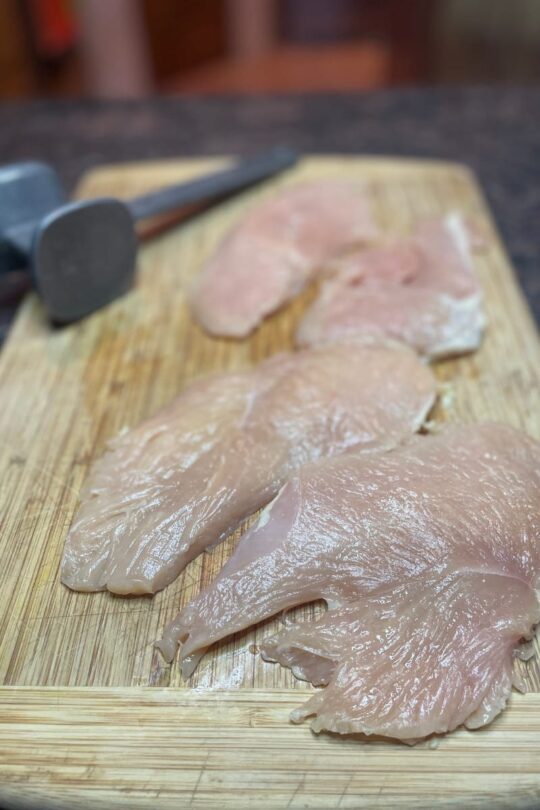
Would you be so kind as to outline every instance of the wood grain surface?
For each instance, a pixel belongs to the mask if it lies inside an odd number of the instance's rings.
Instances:
[[[101,786],[91,795],[129,806],[145,806],[159,789],[162,802],[193,794],[193,806],[206,806],[192,783],[195,773],[215,785],[215,796],[234,787],[231,769],[238,723],[238,745],[251,747],[251,715],[273,718],[265,730],[261,756],[290,756],[294,778],[276,777],[280,792],[274,805],[264,803],[264,780],[249,781],[249,759],[234,794],[242,806],[334,806],[362,806],[359,796],[375,797],[356,770],[355,759],[372,765],[371,787],[390,777],[393,795],[418,808],[439,781],[446,802],[457,801],[469,787],[455,780],[456,774],[479,770],[478,779],[467,782],[478,801],[519,788],[527,801],[540,790],[540,764],[521,774],[531,761],[530,737],[540,729],[540,697],[515,698],[513,707],[490,730],[452,735],[434,752],[440,772],[423,771],[421,750],[379,745],[362,747],[330,737],[313,738],[307,728],[287,726],[287,713],[310,687],[295,680],[288,670],[262,662],[257,652],[261,639],[274,632],[279,618],[220,643],[204,660],[190,683],[183,682],[177,662],[167,666],[152,646],[166,622],[213,577],[234,546],[236,536],[194,561],[174,584],[153,598],[120,598],[107,593],[77,595],[59,584],[59,565],[63,544],[89,464],[122,427],[135,425],[175,397],[193,379],[210,371],[245,367],[291,345],[295,325],[313,290],[267,321],[250,340],[238,342],[208,338],[191,320],[184,300],[186,287],[222,235],[250,204],[290,182],[325,176],[355,177],[371,186],[377,220],[388,233],[404,233],[419,216],[459,209],[473,216],[488,236],[488,250],[474,259],[485,293],[489,326],[483,346],[475,355],[434,366],[443,390],[433,418],[444,422],[496,419],[518,426],[540,439],[540,349],[537,332],[475,181],[464,167],[443,163],[350,158],[311,158],[287,174],[193,218],[143,244],[135,287],[127,296],[77,325],[53,331],[35,295],[26,300],[0,358],[0,518],[0,644],[1,756],[10,796],[61,796],[91,801],[89,793],[80,798],[80,785]],[[103,167],[85,177],[80,195],[129,195],[210,170],[223,162],[206,160]],[[155,741],[175,723],[195,730],[192,749],[186,728],[177,729],[179,752],[170,751],[163,769],[148,768],[146,781],[138,775],[132,792],[115,794],[115,770],[136,743],[138,706],[152,705],[151,719],[141,713],[140,743]],[[318,765],[324,775],[331,767],[329,752],[334,756],[339,785],[330,779],[319,804],[315,803]],[[517,664],[532,691],[540,691],[539,658]],[[63,740],[73,739],[72,764],[64,769],[51,752]],[[309,760],[311,784],[299,783],[294,750]],[[200,769],[206,752],[219,760],[219,776]],[[224,737],[212,724],[222,714],[236,718]],[[89,722],[92,712],[107,712],[112,702],[111,725]],[[77,760],[77,734],[85,734],[84,716],[93,728]],[[439,758],[446,749],[461,751],[457,760]],[[316,605],[297,610],[298,615],[313,615]],[[119,760],[108,765],[109,744]],[[399,773],[410,772],[399,793]],[[72,785],[68,767],[80,768]],[[136,688],[173,687],[152,692]],[[64,687],[93,687],[74,692]],[[279,766],[269,761],[269,775]],[[22,743],[28,730],[33,740]],[[454,779],[454,794],[446,789]]]
[[[540,802],[540,695],[513,696],[511,708],[486,729],[472,732],[463,730],[410,747],[383,740],[342,739],[330,734],[315,735],[286,721],[299,696],[289,690],[198,691],[172,688],[92,689],[61,689],[15,688],[1,691],[2,711],[0,718],[0,802],[2,807],[77,810],[189,808],[224,810],[241,808],[343,810],[357,808],[450,808],[454,810],[516,808],[537,808]]]

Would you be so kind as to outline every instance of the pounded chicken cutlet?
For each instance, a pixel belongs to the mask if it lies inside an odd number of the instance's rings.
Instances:
[[[392,735],[406,740],[454,728],[462,722],[481,726],[504,707],[512,682],[512,657],[521,640],[539,619],[540,557],[540,445],[512,427],[488,424],[449,427],[434,436],[416,436],[400,447],[367,455],[353,451],[303,467],[282,489],[242,540],[213,583],[196,597],[167,627],[159,648],[170,661],[180,641],[184,675],[190,674],[209,645],[287,608],[324,598],[332,608],[320,621],[290,629],[263,647],[263,652],[312,682],[329,684],[294,715],[297,720],[315,713],[314,729]]]
[[[367,194],[362,185],[350,181],[328,179],[289,187],[252,209],[232,231],[227,234],[195,280],[190,299],[192,311],[197,321],[211,334],[245,338],[267,316],[297,295],[327,261],[345,250],[376,238],[379,232],[372,218]]]
[[[62,568],[62,581],[74,590],[90,591],[106,589],[121,594],[152,593],[168,585],[197,554],[226,537],[248,516],[270,501],[292,473],[304,464],[357,447],[367,451],[396,445],[420,428],[433,403],[436,392],[434,376],[407,347],[347,343],[274,357],[250,371],[222,374],[193,383],[174,403],[134,429],[118,436],[92,468],[81,495],[81,504],[66,540]]]
[[[298,345],[305,346],[354,337],[390,338],[403,341],[424,356],[433,359],[469,352],[479,347],[485,325],[481,289],[473,271],[471,254],[474,236],[464,219],[457,212],[442,219],[428,220],[419,224],[410,237],[367,250],[361,250],[332,265],[330,278],[323,283],[319,296],[300,322],[296,337]]]

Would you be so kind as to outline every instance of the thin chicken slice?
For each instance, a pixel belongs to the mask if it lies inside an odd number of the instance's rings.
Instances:
[[[379,232],[374,223],[364,188],[359,184],[341,180],[322,180],[288,188],[253,209],[224,239],[196,279],[191,296],[191,309],[196,319],[211,334],[245,338],[267,316],[297,295],[324,263],[349,248],[376,238]]]
[[[383,735],[408,741],[449,731],[463,724],[473,728],[488,723],[505,707],[512,688],[514,657],[522,639],[530,635],[532,626],[540,620],[540,603],[531,584],[519,578],[482,569],[456,569],[448,565],[445,572],[436,571],[431,577],[418,577],[385,591],[367,596],[338,609],[328,611],[319,621],[302,623],[269,640],[262,648],[263,657],[292,668],[295,674],[315,684],[329,684],[291,714],[296,723],[314,714],[312,730]]]
[[[191,559],[229,534],[248,516],[271,500],[290,475],[303,464],[357,447],[369,450],[397,445],[420,428],[433,403],[436,390],[432,373],[404,346],[347,343],[271,358],[252,371],[219,375],[196,383],[169,406],[138,427],[119,436],[93,467],[81,495],[81,505],[66,540],[62,568],[62,581],[72,589],[86,591],[107,589],[120,594],[154,593],[174,580]]]
[[[461,570],[478,570],[520,580],[537,588],[540,570],[540,445],[520,432],[501,424],[487,424],[450,427],[433,436],[417,436],[390,452],[363,454],[354,451],[304,467],[284,487],[244,537],[213,583],[196,597],[166,628],[159,646],[167,659],[171,660],[180,641],[184,675],[190,675],[209,645],[285,609],[321,598],[334,607],[413,581],[430,581],[435,573],[446,576]]]
[[[418,226],[411,238],[392,242],[379,248],[355,252],[332,267],[332,277],[323,284],[319,297],[305,315],[299,326],[296,337],[298,345],[305,346],[356,336],[387,337],[403,341],[428,358],[435,359],[472,351],[479,346],[485,326],[481,289],[474,274],[471,254],[475,244],[474,235],[461,215],[454,213],[443,219],[426,221]]]

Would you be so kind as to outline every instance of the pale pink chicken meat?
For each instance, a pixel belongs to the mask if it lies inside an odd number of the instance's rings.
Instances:
[[[460,724],[479,725],[488,721],[503,707],[512,684],[512,653],[539,617],[538,590],[540,586],[540,445],[520,432],[498,423],[450,427],[433,436],[416,436],[394,450],[362,455],[354,451],[304,467],[284,487],[245,536],[216,579],[167,626],[159,648],[170,661],[180,641],[184,675],[190,674],[209,645],[279,612],[321,598],[332,607],[320,621],[290,629],[263,647],[264,653],[315,683],[329,685],[294,715],[295,720],[315,713],[314,730],[355,731],[410,739],[453,728]]]
[[[63,583],[75,590],[89,591],[106,589],[120,594],[156,592],[174,580],[187,563],[205,549],[223,539],[247,517],[269,501],[299,466],[358,446],[366,450],[395,446],[420,428],[436,397],[435,378],[408,348],[400,346],[346,343],[270,358],[251,371],[217,375],[195,383],[172,404],[136,428],[118,436],[92,468],[81,495],[81,505],[66,539],[61,574]]]
[[[196,279],[190,297],[191,309],[198,322],[211,334],[245,338],[267,316],[297,295],[323,264],[346,249],[374,239],[379,233],[372,218],[365,189],[359,184],[343,180],[322,180],[288,188],[254,208],[222,241]]]
[[[460,214],[454,213],[442,219],[426,221],[417,226],[411,238],[391,241],[382,247],[353,253],[331,267],[332,275],[323,285],[318,298],[302,319],[296,335],[297,342],[301,347],[355,336],[388,337],[405,342],[426,357],[434,359],[471,351],[479,346],[485,325],[481,291],[472,266],[472,249],[481,246],[471,229]]]
[[[540,621],[540,603],[532,585],[520,579],[466,567],[462,571],[446,572],[368,595],[342,607],[329,611],[318,621],[300,623],[263,644],[263,657],[291,668],[296,676],[318,685],[328,685],[291,714],[295,723],[315,714],[312,730],[384,735],[409,741],[449,731],[463,724],[473,728],[489,723],[505,706],[514,683],[520,684],[513,671],[514,658],[521,639],[530,635],[532,625]]]

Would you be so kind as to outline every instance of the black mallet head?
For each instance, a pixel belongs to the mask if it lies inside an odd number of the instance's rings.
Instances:
[[[126,202],[108,198],[68,203],[54,170],[45,164],[33,162],[0,167],[0,274],[16,269],[28,269],[52,320],[57,323],[67,323],[77,320],[109,303],[128,289],[134,276],[137,241],[135,223],[160,215],[172,213],[183,207],[219,199],[260,182],[293,166],[298,157],[294,150],[278,147],[264,154],[240,161],[231,167],[147,194]]]
[[[77,320],[107,304],[128,290],[133,281],[137,249],[137,238],[132,217],[127,207],[119,201],[112,199],[95,199],[65,205],[44,217],[33,234],[30,252],[30,269],[34,282],[53,322],[67,323]]]

